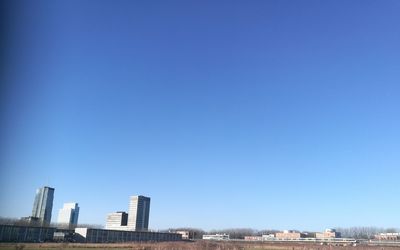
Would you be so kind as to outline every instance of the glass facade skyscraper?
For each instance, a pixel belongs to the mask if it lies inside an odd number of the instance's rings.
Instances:
[[[131,196],[130,198],[129,211],[128,220],[128,224],[127,226],[128,230],[139,231],[147,231],[148,229],[149,220],[150,204],[150,198],[148,197],[142,196],[138,195],[140,196]]]
[[[33,207],[32,212],[32,217],[37,217],[42,225],[49,225],[51,221],[52,209],[53,205],[54,191],[56,189],[49,187],[46,186],[41,188],[37,189]]]

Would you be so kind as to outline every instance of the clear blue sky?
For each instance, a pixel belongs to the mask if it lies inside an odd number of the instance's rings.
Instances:
[[[47,184],[55,188],[53,222],[64,202],[76,201],[81,205],[80,223],[105,224],[106,213],[128,209],[129,195],[141,194],[152,197],[150,224],[152,229],[185,226],[213,229],[236,227],[315,230],[338,226],[370,226],[399,227],[400,119],[400,2],[396,0],[267,1],[10,1],[4,13],[0,148],[1,179],[0,216],[17,217],[30,215],[36,188]]]

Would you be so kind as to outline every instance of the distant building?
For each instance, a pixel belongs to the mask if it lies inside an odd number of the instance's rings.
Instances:
[[[182,230],[174,232],[181,235],[182,235],[182,239],[185,240],[189,240],[190,238],[190,231],[185,230]]]
[[[230,238],[228,234],[217,234],[213,235],[203,235],[203,240],[229,240]]]
[[[265,234],[267,235],[262,235],[262,239],[263,241],[274,240],[275,239],[275,235],[273,234]]]
[[[139,195],[140,196],[131,196],[130,199],[128,221],[127,226],[128,230],[139,231],[147,231],[148,229],[149,220],[150,204],[150,198],[148,197],[143,196]]]
[[[63,208],[59,210],[58,219],[58,223],[61,224],[62,224],[68,227],[75,226],[78,224],[79,210],[79,208],[78,203],[64,203],[64,204]]]
[[[263,237],[261,236],[245,236],[244,239],[246,241],[262,241],[263,239]]]
[[[284,230],[286,231],[276,233],[275,238],[281,240],[291,240],[303,238],[305,237],[305,235],[299,232],[294,231],[290,230]]]
[[[114,230],[128,230],[127,225],[128,218],[128,214],[125,212],[119,211],[114,213],[110,213],[107,215],[107,219],[105,229]]]
[[[179,241],[182,239],[180,234],[174,233],[145,232],[131,231],[110,230],[102,229],[80,228],[75,228],[75,238],[77,242],[88,243],[107,243],[130,242],[157,241]]]
[[[376,235],[373,237],[377,240],[382,241],[399,241],[400,239],[400,233],[381,233]]]
[[[54,194],[54,190],[56,189],[49,187],[46,186],[41,188],[37,189],[33,207],[32,212],[32,217],[37,217],[42,225],[49,225],[51,221],[53,202]]]
[[[317,232],[315,235],[315,237],[319,239],[334,238],[341,238],[341,234],[340,232],[336,232],[336,230],[334,229],[326,229],[325,231],[321,233]]]

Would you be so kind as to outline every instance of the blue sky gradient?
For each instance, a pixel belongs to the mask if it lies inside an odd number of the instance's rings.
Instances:
[[[150,227],[154,229],[183,226],[213,229],[236,227],[313,230],[322,230],[327,227],[366,226],[399,227],[400,125],[400,2],[394,0],[310,1],[10,1],[5,15],[3,82],[0,155],[0,216],[17,217],[30,215],[36,188],[47,184],[55,188],[53,221],[64,202],[76,201],[81,205],[79,222],[104,224],[107,212],[127,210],[129,195],[141,194],[152,197]]]

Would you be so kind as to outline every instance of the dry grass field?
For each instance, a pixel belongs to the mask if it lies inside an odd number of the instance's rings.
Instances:
[[[311,244],[275,243],[258,243],[236,242],[219,242],[198,241],[194,242],[172,242],[150,243],[135,243],[113,244],[93,244],[63,243],[17,243],[19,244],[11,243],[0,243],[0,249],[9,250],[56,250],[60,249],[83,250],[88,250],[92,249],[101,250],[151,250],[365,250],[391,250],[400,249],[400,247],[390,246],[368,246],[364,245],[352,246],[331,246]]]

